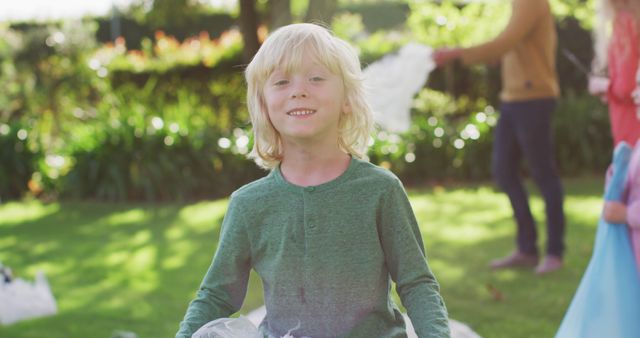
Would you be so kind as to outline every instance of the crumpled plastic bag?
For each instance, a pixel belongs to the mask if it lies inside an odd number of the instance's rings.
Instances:
[[[204,325],[193,334],[191,338],[262,338],[262,336],[254,325],[247,319],[242,316],[238,318],[219,318]]]
[[[263,338],[263,336],[252,322],[247,317],[241,316],[238,318],[222,318],[214,320],[204,325],[193,334],[191,338]],[[280,338],[296,338],[290,333],[299,327],[299,326],[289,331],[286,335]],[[300,337],[303,338],[310,338],[308,337]]]
[[[367,92],[367,98],[372,108],[374,121],[384,129],[391,132],[407,132],[411,125],[411,112],[414,96],[424,87],[431,71],[437,66],[432,58],[432,47],[413,42],[405,45],[396,53],[388,54],[371,64],[363,70],[364,82]]]
[[[10,281],[4,279],[0,279],[0,324],[7,325],[21,320],[57,314],[57,305],[46,278],[43,272],[39,271],[36,275],[35,282],[33,283],[17,278]]]

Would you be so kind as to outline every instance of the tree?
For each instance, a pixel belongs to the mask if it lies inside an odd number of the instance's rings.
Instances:
[[[271,31],[275,29],[292,23],[291,2],[290,0],[270,0],[269,5],[270,22],[269,25]]]
[[[305,22],[320,22],[330,24],[332,17],[337,9],[337,0],[309,0],[309,4],[306,15],[304,19]]]
[[[243,59],[248,64],[258,50],[260,46],[260,43],[258,39],[257,31],[259,23],[259,19],[254,0],[239,0],[240,10],[240,27],[244,42]]]
[[[248,63],[259,48],[260,44],[257,33],[258,27],[264,23],[260,19],[255,0],[239,0],[240,12],[239,20],[244,42],[243,59]],[[337,10],[338,0],[308,0],[308,5],[306,13],[304,16],[304,22],[314,22],[330,24],[332,17]],[[289,24],[293,21],[293,16],[291,10],[291,0],[269,0],[267,9],[269,14],[269,25],[270,30]],[[183,2],[188,0],[179,0]]]

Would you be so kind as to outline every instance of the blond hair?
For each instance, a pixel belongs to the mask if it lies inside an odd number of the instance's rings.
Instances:
[[[339,123],[339,135],[338,144],[342,150],[360,159],[365,156],[371,131],[373,126],[371,109],[365,98],[362,72],[357,54],[349,44],[333,35],[327,28],[314,24],[303,23],[289,25],[279,28],[267,38],[246,69],[245,74],[248,87],[247,102],[253,128],[254,142],[253,147],[248,156],[261,167],[267,169],[274,169],[282,159],[282,142],[279,134],[272,124],[268,116],[264,99],[264,85],[276,67],[281,67],[287,72],[297,69],[301,64],[305,51],[311,52],[320,63],[342,79],[345,90],[345,99],[351,110],[341,115]]]

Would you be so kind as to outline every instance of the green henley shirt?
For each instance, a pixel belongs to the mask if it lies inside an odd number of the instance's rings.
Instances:
[[[252,267],[262,279],[267,314],[259,329],[266,336],[281,337],[290,331],[296,337],[341,337],[384,338],[407,337],[403,318],[390,296],[391,281],[396,281],[396,289],[420,338],[450,336],[447,312],[439,291],[439,286],[426,261],[420,230],[401,182],[391,172],[364,161],[353,158],[346,172],[334,180],[317,186],[302,187],[286,182],[277,168],[268,175],[239,189],[232,194],[222,226],[219,246],[195,299],[191,302],[176,338],[189,338],[199,328],[211,320],[230,316],[239,310],[245,297],[249,272]]]

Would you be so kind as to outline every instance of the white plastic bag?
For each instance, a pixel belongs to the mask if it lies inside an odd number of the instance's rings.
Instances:
[[[47,280],[43,272],[39,271],[36,275],[35,282],[33,283],[17,278],[9,282],[5,281],[4,279],[0,280],[0,324],[8,325],[21,320],[38,317],[56,314],[57,310],[56,302],[53,296]]]
[[[262,337],[257,328],[247,319],[242,316],[238,318],[222,318],[209,322],[203,326],[192,335],[192,338],[262,338]]]
[[[387,55],[381,59],[369,65],[364,71],[364,82],[368,92],[368,100],[372,107],[375,122],[383,128],[391,132],[407,132],[411,126],[410,113],[414,97],[425,84],[431,71],[435,68],[435,63],[431,56],[433,51],[430,47],[416,43],[409,43],[401,48],[397,53]]]
[[[208,323],[203,326],[192,335],[192,338],[262,338],[263,336],[255,326],[264,316],[265,312],[264,306],[257,310],[255,310],[246,317],[242,316],[238,318],[223,318],[217,319]],[[292,329],[280,338],[296,338],[292,334],[292,332],[299,328],[299,325]],[[311,338],[309,337],[299,337],[302,338]],[[269,338],[275,338],[270,336],[269,336]]]

